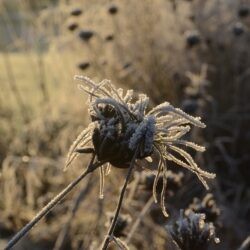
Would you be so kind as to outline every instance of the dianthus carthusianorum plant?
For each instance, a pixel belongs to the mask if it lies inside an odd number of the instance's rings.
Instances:
[[[184,139],[184,137],[191,129],[190,125],[204,128],[205,124],[201,122],[200,118],[191,116],[179,109],[175,108],[167,102],[161,104],[148,111],[149,99],[145,94],[135,95],[132,89],[125,92],[122,88],[116,89],[109,80],[103,80],[99,84],[86,77],[80,76],[74,78],[83,82],[79,87],[89,95],[88,103],[91,122],[85,130],[83,130],[72,145],[69,151],[65,168],[67,169],[72,162],[79,154],[88,153],[92,155],[90,163],[84,172],[57,196],[29,223],[10,241],[6,248],[9,249],[21,238],[45,215],[76,185],[87,175],[98,168],[100,173],[100,196],[103,197],[103,186],[105,173],[109,172],[111,167],[122,168],[129,169],[122,189],[116,210],[107,235],[104,240],[101,248],[106,249],[111,241],[116,240],[113,234],[121,207],[124,195],[132,172],[138,162],[148,161],[158,165],[153,187],[153,195],[155,202],[158,202],[156,189],[160,177],[163,178],[163,183],[160,198],[160,204],[164,215],[167,216],[165,205],[165,195],[167,183],[167,165],[172,162],[193,172],[199,179],[206,188],[209,188],[205,179],[214,178],[215,174],[209,173],[199,168],[191,156],[184,148],[189,148],[203,152],[205,148],[194,143]]]

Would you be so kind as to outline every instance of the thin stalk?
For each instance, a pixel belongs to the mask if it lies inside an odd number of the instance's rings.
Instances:
[[[134,167],[138,149],[137,149],[131,161],[129,169],[127,174],[126,179],[121,191],[118,203],[116,210],[115,215],[113,219],[110,227],[108,233],[105,238],[101,248],[102,250],[106,250],[108,246],[112,239],[114,230],[116,225],[117,221],[120,211],[127,186],[128,183],[132,173],[132,171]]]
[[[26,108],[19,90],[17,86],[16,80],[14,74],[10,60],[8,54],[8,52],[5,52],[2,54],[4,58],[4,66],[5,66],[8,79],[9,85],[14,96],[16,100],[18,106],[20,110],[24,123],[28,123],[30,119],[29,118]]]
[[[4,250],[8,250],[12,248],[15,244],[29,232],[47,213],[51,211],[51,209],[59,203],[76,185],[90,173],[92,172],[101,165],[104,163],[100,162],[93,163],[94,161],[95,156],[94,154],[86,170],[78,177],[73,181],[62,191],[44,207],[35,217],[18,232],[8,243]]]
[[[39,54],[38,52],[38,61],[39,79],[39,86],[41,90],[43,96],[43,100],[44,104],[49,103],[49,92],[46,83],[46,79],[45,70],[44,59],[40,52]]]
[[[135,232],[143,218],[146,214],[154,202],[154,199],[152,195],[149,200],[148,200],[146,204],[143,208],[136,220],[131,229],[127,237],[126,241],[127,245],[130,241]]]
[[[63,244],[64,244],[67,237],[68,233],[70,229],[71,223],[75,216],[78,209],[80,205],[86,197],[88,193],[89,193],[93,186],[93,182],[91,177],[94,175],[91,175],[86,185],[85,186],[76,197],[72,207],[71,207],[69,216],[66,223],[64,224],[63,228],[59,234],[54,247],[54,250],[58,250],[62,249]]]

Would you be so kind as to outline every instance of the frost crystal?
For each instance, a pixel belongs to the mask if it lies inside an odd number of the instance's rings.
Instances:
[[[144,152],[147,154],[151,152],[152,152],[154,136],[155,132],[155,118],[152,116],[148,116],[138,125],[129,142],[129,147],[131,150],[135,150],[138,144],[139,144],[143,139],[145,143],[144,148]]]
[[[205,124],[201,122],[201,118],[191,116],[179,109],[173,107],[170,103],[165,102],[148,111],[149,98],[144,94],[135,95],[133,90],[124,91],[120,88],[116,89],[109,80],[103,80],[99,84],[86,77],[82,76],[75,76],[75,79],[82,81],[84,83],[78,87],[89,94],[89,113],[92,121],[87,128],[78,137],[71,147],[69,151],[66,167],[67,168],[79,153],[90,152],[92,147],[92,151],[96,154],[98,161],[111,164],[112,166],[120,168],[127,168],[136,151],[137,153],[137,159],[144,159],[154,153],[159,155],[158,170],[154,181],[153,190],[153,195],[157,203],[156,190],[159,178],[163,177],[163,185],[161,195],[161,206],[164,214],[167,216],[164,199],[167,181],[166,175],[167,171],[167,162],[173,162],[180,166],[188,169],[195,174],[208,190],[206,179],[214,178],[215,174],[207,172],[199,168],[191,156],[184,148],[190,148],[197,151],[203,152],[205,148],[182,138],[190,131],[191,125],[204,128]],[[103,170],[100,178],[104,178]]]
[[[186,213],[182,210],[178,219],[172,226],[167,226],[173,238],[180,248],[184,250],[188,250],[190,249],[195,250],[208,249],[210,243],[218,243],[221,241],[216,237],[215,232],[215,228],[213,223],[209,223],[205,222],[206,217],[205,214],[199,213],[195,213],[191,211],[188,213]]]

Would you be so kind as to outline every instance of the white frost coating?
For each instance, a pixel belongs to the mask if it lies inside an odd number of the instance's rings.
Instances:
[[[204,243],[213,242],[217,244],[220,242],[220,239],[216,237],[214,224],[210,222],[210,223],[206,222],[206,215],[202,213],[195,213],[192,211],[185,211],[181,210],[180,217],[176,220],[175,224],[171,226],[167,226],[167,227],[173,238],[174,239],[178,239],[180,244],[185,247],[193,244],[196,244],[197,247],[205,245],[204,244]],[[185,240],[188,236],[191,241],[185,242]],[[198,249],[203,248],[201,247]],[[193,242],[195,243],[190,243]]]
[[[95,118],[95,122],[90,123],[87,129],[76,140],[70,150],[67,161],[67,167],[75,159],[78,154],[75,150],[81,146],[93,146],[91,140],[93,137],[94,128],[99,128],[102,140],[108,138],[112,140],[117,144],[122,143],[123,147],[122,150],[130,150],[134,151],[139,145],[140,149],[140,157],[148,156],[152,153],[156,153],[159,157],[160,161],[158,165],[157,177],[154,184],[153,192],[156,199],[156,187],[160,175],[166,178],[164,173],[167,168],[167,162],[170,161],[193,172],[207,189],[206,179],[215,178],[214,174],[207,172],[198,167],[191,155],[185,151],[187,147],[197,151],[203,152],[206,148],[186,140],[186,136],[191,129],[191,125],[204,128],[205,124],[201,122],[201,118],[189,115],[180,109],[173,107],[169,102],[165,102],[157,106],[150,111],[148,110],[149,99],[147,95],[143,94],[135,95],[133,90],[125,91],[121,88],[116,89],[109,80],[104,80],[99,83],[96,83],[87,77],[81,76],[75,76],[75,79],[82,81],[84,83],[78,87],[89,95],[89,114]],[[164,214],[166,215],[164,204],[165,185],[164,183],[161,197],[161,204]],[[106,115],[103,111],[104,106],[112,106],[111,112]],[[167,179],[163,179],[165,184]]]
[[[131,138],[129,142],[129,147],[131,150],[135,150],[139,143],[140,143],[143,139],[145,144],[144,147],[144,151],[147,153],[151,152],[153,145],[154,136],[155,132],[155,118],[152,116],[148,116],[139,124]]]
[[[149,152],[148,153],[152,151],[154,138],[155,134],[155,118],[152,116],[148,116],[148,118],[146,119],[148,119],[146,132],[145,137],[145,149],[144,147],[145,152]]]
[[[152,114],[158,117],[163,117],[163,115],[167,113],[171,113],[171,112],[181,117],[182,118],[184,118],[192,124],[199,127],[204,128],[206,127],[205,124],[200,121],[200,117],[194,117],[177,108],[175,108],[167,102],[164,102],[153,109],[148,113],[151,114]]]

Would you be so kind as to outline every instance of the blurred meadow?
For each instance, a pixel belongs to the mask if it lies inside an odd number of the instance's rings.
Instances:
[[[203,131],[193,129],[191,140],[204,144],[207,149],[205,153],[192,155],[203,169],[216,173],[216,179],[209,181],[210,189],[208,193],[194,176],[184,169],[169,166],[169,181],[166,202],[169,218],[162,216],[160,207],[150,202],[151,191],[146,191],[150,176],[141,171],[135,171],[122,211],[121,228],[117,235],[126,241],[130,249],[233,250],[250,250],[250,241],[242,243],[250,234],[250,9],[250,0],[125,0],[0,0],[0,234],[0,249],[4,248],[9,239],[45,205],[86,167],[88,157],[82,156],[64,173],[63,169],[67,153],[71,144],[89,121],[86,102],[88,96],[79,90],[73,78],[75,74],[87,76],[99,83],[102,79],[110,79],[114,85],[127,89],[132,88],[151,97],[151,106],[167,101],[191,115],[200,116],[207,126]],[[125,172],[119,169],[112,169],[112,175],[107,176],[105,182],[104,199],[99,199],[99,177],[96,173],[79,184],[58,206],[45,216],[13,249],[19,250],[30,249],[97,249],[105,236],[110,218],[109,212],[114,211]],[[221,243],[207,242],[204,246],[196,247],[187,243],[179,246],[170,246],[170,238],[175,236],[170,230],[180,217],[180,210],[206,213],[206,223],[212,223]],[[135,220],[143,216],[133,235],[129,234]],[[119,249],[115,244],[111,244],[110,249]]]

